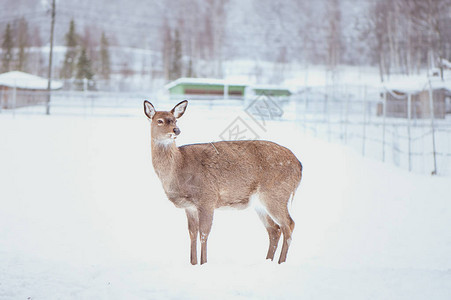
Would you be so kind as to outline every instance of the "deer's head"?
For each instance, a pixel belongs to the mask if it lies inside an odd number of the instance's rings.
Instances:
[[[144,103],[144,110],[145,114],[151,122],[151,136],[153,141],[159,144],[170,145],[181,132],[176,123],[178,118],[180,118],[184,113],[186,109],[188,103],[187,99],[179,103],[170,111],[156,111],[153,105],[149,101],[145,100]]]

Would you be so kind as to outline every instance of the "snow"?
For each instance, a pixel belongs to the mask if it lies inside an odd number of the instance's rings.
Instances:
[[[451,69],[451,62],[448,60],[444,58],[442,58],[441,60],[441,64],[446,68],[449,69]]]
[[[292,68],[296,71],[289,75],[284,81],[284,85],[289,87],[293,90],[298,90],[302,91],[305,87],[315,88],[319,87],[323,87],[334,84],[339,85],[359,85],[380,88],[380,79],[376,68],[372,67],[361,67],[342,65],[336,68],[335,72],[333,72],[326,66],[305,66],[299,65]],[[334,80],[331,76],[334,75]]]
[[[169,89],[180,84],[191,84],[214,85],[229,85],[248,86],[253,89],[260,89],[275,90],[288,89],[288,87],[272,84],[250,84],[248,78],[240,77],[231,77],[226,79],[208,78],[190,78],[182,77],[171,82],[164,86],[167,89]]]
[[[449,79],[446,78],[443,82],[440,77],[434,77],[428,78],[425,76],[401,76],[386,83],[384,86],[385,89],[397,91],[409,94],[416,93],[424,90],[428,90],[430,86],[434,89],[446,89],[451,91],[451,75]]]
[[[394,90],[406,93],[416,93],[429,88],[429,80],[433,89],[446,89],[451,91],[451,72],[444,70],[444,81],[439,77],[428,76],[425,70],[418,74],[407,75],[393,74],[388,77],[382,84],[376,67],[360,67],[342,65],[337,67],[334,73],[325,66],[306,67],[298,66],[294,68],[296,71],[284,80],[283,86],[288,86],[290,90],[302,92],[307,88],[312,88],[325,87],[333,85],[338,86],[364,86],[377,91]]]
[[[278,90],[289,90],[289,88],[281,85],[267,84],[253,84],[255,85],[251,85],[250,87],[255,90]]]
[[[13,88],[14,87],[24,89],[46,90],[48,86],[48,79],[37,76],[19,71],[13,71],[1,74],[0,75],[0,86],[5,86]],[[62,88],[63,84],[59,81],[51,80],[51,89],[58,89]]]
[[[176,208],[167,200],[161,185],[151,166],[149,124],[144,114],[131,117],[50,116],[18,113],[14,116],[2,113],[0,119],[0,299],[212,299],[449,299],[451,291],[451,208],[449,197],[450,178],[418,175],[356,155],[352,150],[304,135],[294,123],[267,121],[265,131],[257,131],[261,138],[272,140],[290,148],[304,165],[303,180],[289,209],[296,224],[286,264],[264,261],[268,245],[266,230],[253,210],[235,211],[216,211],[208,246],[208,264],[192,267],[189,262],[189,238],[184,211]],[[231,108],[188,105],[186,114],[177,122],[182,132],[177,141],[178,145],[219,140],[219,135],[240,112]],[[156,109],[171,109],[173,104],[156,102]],[[252,120],[242,118],[251,126]]]
[[[212,85],[231,85],[246,86],[247,82],[231,80],[218,79],[214,78],[189,78],[183,77],[175,80],[171,82],[166,85],[165,86],[166,89],[169,89],[180,84],[193,84]]]

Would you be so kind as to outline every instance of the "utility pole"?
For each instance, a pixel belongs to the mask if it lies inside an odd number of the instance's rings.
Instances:
[[[48,115],[50,114],[50,110],[51,90],[52,70],[53,47],[54,34],[55,14],[55,1],[57,0],[52,0],[51,21],[50,43],[49,59],[48,76],[48,82],[47,91],[48,93],[46,107],[46,114]]]

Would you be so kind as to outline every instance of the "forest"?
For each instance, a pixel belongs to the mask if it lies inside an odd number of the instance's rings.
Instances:
[[[299,66],[322,65],[333,71],[340,65],[377,66],[381,82],[392,74],[414,74],[426,69],[443,76],[443,68],[449,67],[451,56],[451,0],[324,0],[312,1],[290,0],[285,1],[263,0],[209,0],[129,1],[81,0],[76,2],[68,1],[56,1],[56,7],[53,76],[60,79],[83,78],[101,80],[108,80],[119,74],[123,77],[145,75],[152,79],[163,79],[167,81],[181,77],[212,77],[221,78],[225,76],[224,63],[234,61],[253,61],[257,73],[260,62],[273,64],[275,72],[282,74],[287,67],[293,64]],[[51,0],[34,1],[30,0],[0,0],[2,8],[0,12],[1,72],[20,70],[44,76],[47,71],[51,16]]]

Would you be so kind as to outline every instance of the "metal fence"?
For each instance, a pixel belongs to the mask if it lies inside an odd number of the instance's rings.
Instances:
[[[320,87],[306,89],[288,99],[271,99],[279,106],[275,121],[294,122],[305,132],[332,142],[337,142],[351,147],[363,156],[390,163],[410,171],[423,174],[451,175],[451,115],[446,115],[442,118],[436,118],[430,109],[427,119],[425,113],[412,115],[412,98],[408,96],[396,104],[403,106],[406,112],[405,117],[390,116],[387,106],[388,92],[382,93],[378,90],[363,86],[341,86],[339,87]],[[160,95],[150,95],[143,93],[120,93],[89,91],[57,91],[52,93],[49,112],[53,115],[105,116],[141,116],[143,99],[151,99],[156,105],[159,101],[169,101]],[[4,91],[1,98],[0,113],[7,114],[45,114],[47,94],[39,93],[35,104],[27,91]],[[253,99],[237,100],[204,99],[190,102],[200,108],[224,112],[244,110],[250,111],[249,106]],[[434,107],[434,96],[432,92],[430,107]],[[23,101],[28,100],[24,105],[17,105]],[[271,117],[272,111],[267,115]]]
[[[433,92],[429,100],[429,109],[421,114],[412,114],[412,95],[407,95],[396,104],[404,106],[396,110],[406,112],[404,117],[397,117],[388,113],[389,104],[387,100],[390,92],[386,91],[381,92],[377,89],[373,89],[363,86],[343,86],[338,89],[320,87],[306,91],[292,100],[296,106],[296,120],[304,130],[332,142],[338,142],[350,146],[364,156],[387,162],[414,172],[425,174],[451,175],[451,115],[443,114],[441,118],[436,118],[434,114],[435,108]]]
[[[46,91],[34,92],[11,89],[0,94],[0,113],[7,114],[45,114],[47,110],[47,104],[49,107],[49,114],[54,115],[93,116],[133,116],[138,114],[138,108],[141,108],[143,99],[147,99],[149,95],[138,93],[121,93],[105,92],[83,91],[52,91],[50,101],[48,104],[48,92]],[[35,95],[30,98],[30,94]]]

